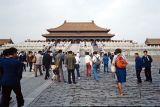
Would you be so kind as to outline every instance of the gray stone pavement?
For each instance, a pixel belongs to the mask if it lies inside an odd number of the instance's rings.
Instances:
[[[26,72],[23,72],[23,77],[21,81],[21,85],[23,96],[24,96],[25,104],[24,106],[26,106],[32,102],[38,95],[52,83],[52,81],[48,80],[44,80],[45,71],[44,73],[43,71],[43,76],[39,76],[39,71],[38,73],[38,77],[34,77],[34,73],[33,72],[29,72],[29,68],[28,67]],[[17,107],[16,101],[16,97],[13,91],[12,90],[12,95],[11,93],[12,99],[10,105],[10,107]]]
[[[77,84],[69,84],[60,82],[50,82],[50,85],[46,86],[46,89],[41,90],[41,93],[38,93],[35,98],[34,96],[32,99],[32,103],[31,101],[25,106],[32,107],[36,107],[57,106],[160,106],[160,74],[158,74],[160,65],[160,63],[154,63],[152,69],[152,75],[153,81],[152,83],[146,82],[142,82],[142,84],[140,85],[136,83],[136,76],[133,62],[130,62],[127,68],[127,82],[123,85],[124,95],[125,96],[119,96],[118,93],[117,89],[116,80],[111,73],[104,74],[103,71],[103,65],[99,74],[100,78],[100,82],[96,82],[93,78],[93,74],[90,79],[87,79],[84,72],[85,72],[85,67],[82,63],[80,67],[81,79],[77,80]],[[32,80],[38,83],[35,83],[35,88],[37,85],[37,89],[41,84],[45,84],[47,82],[37,82],[36,80]],[[144,72],[143,70],[141,74],[142,80],[145,80]],[[67,72],[65,68],[64,69],[65,77],[67,80]],[[33,91],[32,95],[34,92],[32,88],[30,89]],[[83,63],[83,61],[80,62]],[[52,80],[47,80],[50,81]]]

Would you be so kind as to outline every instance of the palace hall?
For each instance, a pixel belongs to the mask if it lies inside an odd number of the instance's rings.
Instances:
[[[79,43],[81,41],[88,41],[92,42],[97,41],[110,41],[113,36],[115,36],[116,35],[112,34],[109,33],[110,29],[106,28],[103,28],[98,26],[93,22],[95,21],[89,22],[71,22],[63,21],[65,22],[61,25],[55,28],[51,28],[46,30],[50,33],[41,35],[46,38],[47,41],[52,41],[56,42],[65,41],[63,42],[71,41],[73,43]]]

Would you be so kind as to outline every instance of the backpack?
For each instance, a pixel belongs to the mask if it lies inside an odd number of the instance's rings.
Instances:
[[[117,68],[126,68],[126,67],[128,63],[123,57],[124,56],[118,55],[118,57],[116,59],[115,64]]]
[[[100,59],[96,57],[96,59],[97,59],[95,63],[96,65],[100,65],[101,63]]]

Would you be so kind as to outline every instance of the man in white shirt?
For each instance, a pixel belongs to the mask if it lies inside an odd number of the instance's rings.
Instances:
[[[80,60],[78,53],[75,57],[76,61],[75,66],[75,68],[77,72],[77,78],[80,79],[80,71],[79,73],[80,64],[79,66]]]
[[[42,70],[41,71],[43,57],[41,54],[43,52],[39,51],[38,54],[37,53],[35,57],[36,57],[35,70],[35,77],[37,77],[37,71],[39,68],[40,75],[43,75]]]

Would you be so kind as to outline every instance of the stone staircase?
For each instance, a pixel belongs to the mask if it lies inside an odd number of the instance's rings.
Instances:
[[[68,47],[67,51],[71,51],[75,53],[79,52],[80,50],[80,44],[74,43],[76,44],[71,44],[69,48]]]

